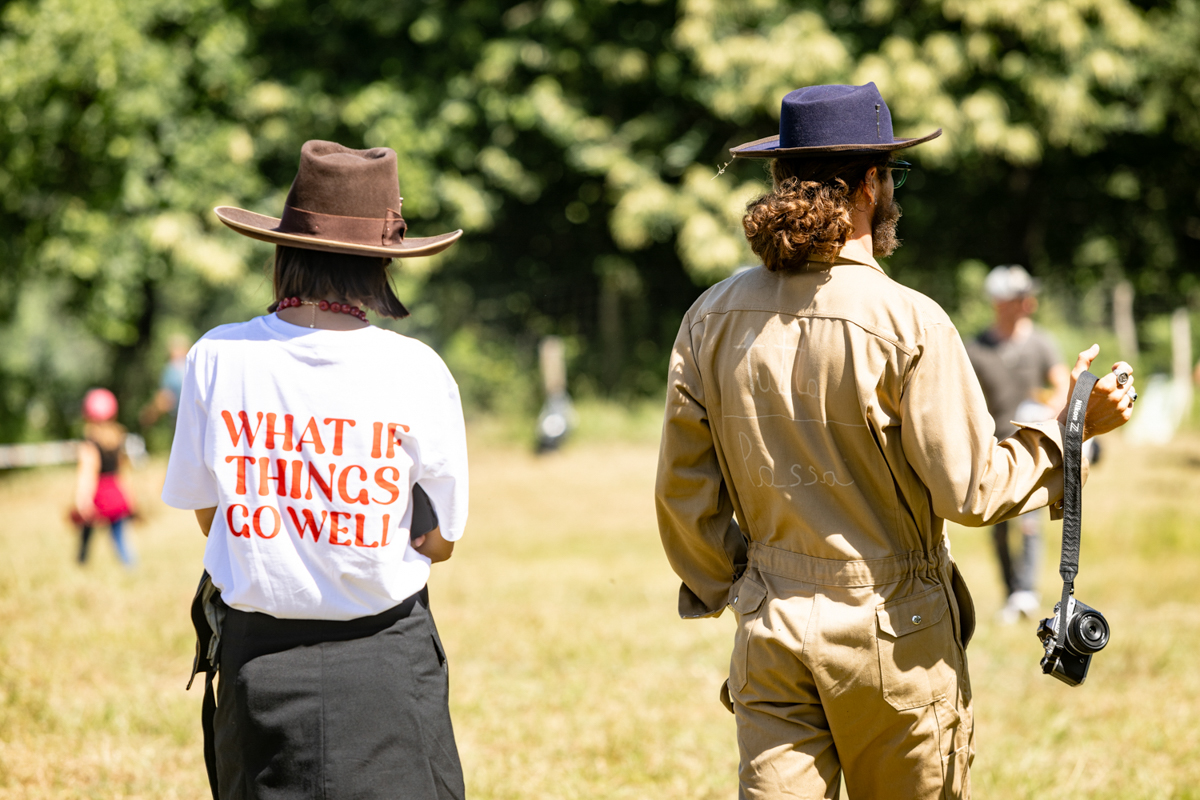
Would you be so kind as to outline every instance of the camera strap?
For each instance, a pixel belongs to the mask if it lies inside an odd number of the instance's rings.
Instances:
[[[1069,602],[1072,595],[1078,568],[1081,533],[1082,489],[1082,449],[1085,417],[1091,392],[1098,378],[1093,374],[1085,370],[1077,379],[1069,401],[1065,431],[1063,460],[1064,482],[1062,544],[1060,575],[1064,581],[1062,597],[1059,606],[1059,618],[1057,634],[1057,646],[1061,648],[1065,645]]]

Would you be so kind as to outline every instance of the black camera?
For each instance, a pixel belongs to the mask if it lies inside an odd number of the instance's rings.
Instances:
[[[1037,633],[1045,648],[1045,655],[1041,661],[1042,671],[1071,686],[1078,686],[1085,680],[1092,655],[1103,649],[1109,643],[1110,631],[1108,623],[1100,612],[1070,597],[1066,617],[1066,632],[1062,646],[1058,645],[1061,603],[1056,604],[1054,616],[1041,620]]]

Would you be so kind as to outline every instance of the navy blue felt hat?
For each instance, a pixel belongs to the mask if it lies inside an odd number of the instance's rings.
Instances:
[[[902,139],[894,139],[890,112],[874,83],[870,82],[862,86],[824,85],[801,88],[787,94],[782,101],[779,134],[740,145],[730,151],[735,158],[773,158],[863,152],[886,152],[909,147],[934,139],[942,133],[941,129],[923,137]]]

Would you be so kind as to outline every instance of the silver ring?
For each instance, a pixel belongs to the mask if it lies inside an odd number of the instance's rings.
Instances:
[[[1124,385],[1128,382],[1130,377],[1128,373],[1124,372],[1117,373],[1117,382],[1119,387]]]
[[[1129,396],[1130,400],[1130,405],[1132,406],[1134,402],[1138,399],[1138,394],[1136,391],[1132,391]]]

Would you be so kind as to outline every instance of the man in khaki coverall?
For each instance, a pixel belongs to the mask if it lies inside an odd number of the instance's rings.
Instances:
[[[981,527],[1061,499],[1062,430],[1058,421],[1026,425],[999,445],[976,378],[956,329],[937,303],[890,280],[874,259],[896,248],[893,183],[907,165],[888,161],[894,151],[933,138],[893,139],[889,112],[874,85],[808,87],[784,98],[779,135],[733,149],[735,157],[773,157],[774,192],[750,205],[744,224],[751,246],[765,263],[719,283],[701,296],[684,318],[672,357],[656,494],[660,532],[669,560],[682,580],[679,611],[682,617],[717,616],[730,604],[739,620],[724,699],[737,716],[741,798],[836,798],[843,771],[851,798],[968,798],[973,729],[965,649],[974,625],[973,606],[944,539],[944,519]],[[1089,401],[1088,434],[1109,431],[1129,418],[1131,382],[1119,388],[1113,375],[1103,377]],[[1075,376],[1096,357],[1095,347],[1081,355]]]

